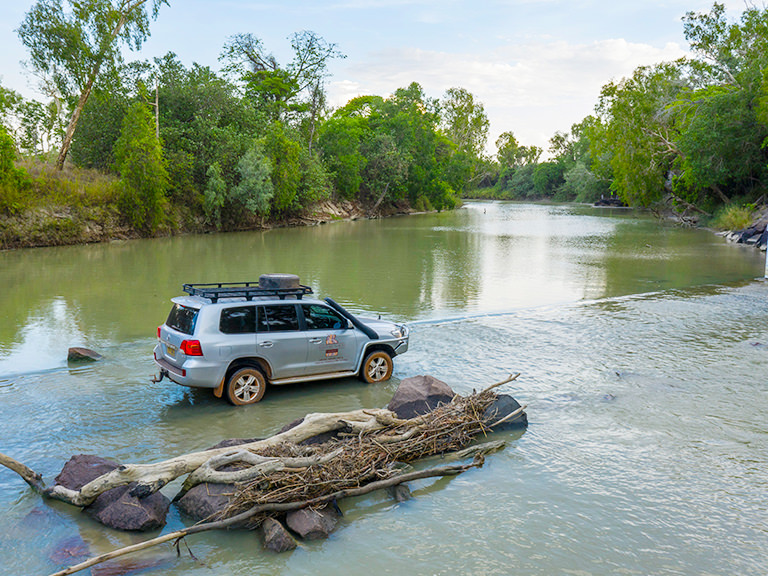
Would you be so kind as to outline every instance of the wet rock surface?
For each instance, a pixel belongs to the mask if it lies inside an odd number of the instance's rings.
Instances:
[[[289,528],[303,539],[308,540],[314,540],[327,538],[335,528],[341,515],[337,507],[333,506],[328,506],[316,510],[307,508],[289,512],[286,516],[286,523]]]
[[[158,492],[143,498],[138,498],[130,494],[136,483],[114,488],[103,493],[90,505],[85,508],[85,512],[104,525],[115,529],[127,531],[149,531],[158,529],[165,525],[170,503],[169,499]],[[55,480],[57,484],[76,491],[94,479],[119,467],[119,465],[102,457],[91,455],[75,455],[67,462]]]
[[[450,403],[455,395],[454,391],[446,383],[428,375],[422,375],[403,379],[389,404],[387,408],[395,413],[400,419],[407,419],[427,413],[442,404]]]

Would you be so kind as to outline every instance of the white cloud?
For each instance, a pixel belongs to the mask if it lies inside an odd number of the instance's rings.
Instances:
[[[484,105],[491,122],[489,149],[493,151],[493,143],[500,132],[513,131],[521,143],[547,148],[549,139],[557,130],[566,131],[575,123],[592,113],[602,86],[615,79],[630,75],[636,67],[672,60],[684,55],[684,49],[673,42],[660,47],[628,42],[622,39],[609,39],[586,44],[576,44],[550,39],[503,45],[489,52],[469,54],[453,54],[445,52],[400,48],[374,52],[337,72],[329,90],[331,103],[338,107],[357,95],[367,94],[386,95],[415,81],[419,82],[429,96],[439,97],[450,87],[461,86],[473,93]]]

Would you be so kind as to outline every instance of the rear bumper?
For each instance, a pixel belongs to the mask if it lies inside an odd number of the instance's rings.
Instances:
[[[191,359],[188,358],[181,367],[177,367],[158,355],[157,347],[154,352],[154,360],[156,364],[165,375],[171,380],[176,383],[184,386],[202,388],[214,389],[218,387],[223,377],[221,373],[221,366],[218,364],[212,365],[207,363],[203,360]]]

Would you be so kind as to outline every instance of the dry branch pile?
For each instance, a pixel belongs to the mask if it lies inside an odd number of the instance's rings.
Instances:
[[[341,430],[337,439],[313,447],[282,444],[258,451],[260,456],[281,459],[303,456],[315,459],[320,463],[297,469],[288,469],[257,477],[239,484],[235,497],[230,505],[218,519],[227,518],[261,504],[309,500],[342,490],[364,486],[368,483],[392,477],[402,471],[398,464],[412,462],[429,456],[455,452],[467,447],[478,435],[488,433],[492,428],[482,417],[498,396],[491,389],[465,397],[455,396],[452,402],[412,419],[404,420],[378,415],[377,422],[382,427],[367,433],[357,433]],[[251,519],[251,524],[256,524],[263,520],[264,516]]]

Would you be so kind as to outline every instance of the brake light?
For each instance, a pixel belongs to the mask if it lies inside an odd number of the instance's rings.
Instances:
[[[184,340],[180,346],[180,350],[188,356],[203,356],[200,342],[197,340]]]
[[[157,331],[157,335],[158,341],[161,337],[161,327],[163,326],[158,326]]]

